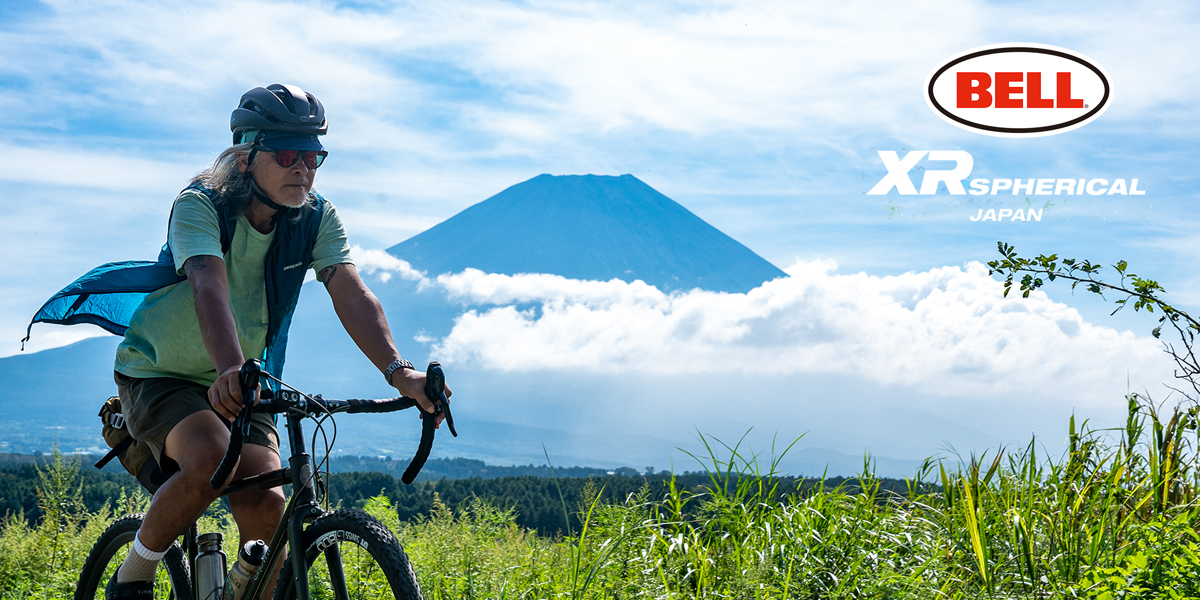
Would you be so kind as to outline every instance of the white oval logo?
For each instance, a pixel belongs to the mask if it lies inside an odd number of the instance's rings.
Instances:
[[[926,98],[932,110],[945,120],[962,129],[997,137],[1034,137],[1052,135],[1080,127],[1100,116],[1108,106],[1112,94],[1108,75],[1101,67],[1082,55],[1063,48],[1039,44],[1000,44],[975,48],[954,56],[933,70],[926,81]]]

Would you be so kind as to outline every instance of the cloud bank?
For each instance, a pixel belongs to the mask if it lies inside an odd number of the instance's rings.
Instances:
[[[703,375],[721,372],[761,376],[825,374],[858,378],[886,386],[900,386],[936,396],[1068,393],[1073,397],[1111,396],[1128,386],[1157,393],[1171,376],[1171,363],[1156,340],[1089,323],[1076,310],[1035,291],[1028,299],[1002,296],[1002,287],[979,262],[881,278],[863,273],[839,275],[833,261],[797,262],[787,270],[790,276],[768,282],[744,295],[701,291],[667,294],[640,281],[580,281],[547,274],[498,275],[472,270],[422,279],[422,285],[440,288],[466,309],[447,336],[437,341],[434,351],[442,359],[502,372],[556,371],[600,373],[642,372],[665,375]],[[370,268],[419,277],[404,261],[393,258]]]

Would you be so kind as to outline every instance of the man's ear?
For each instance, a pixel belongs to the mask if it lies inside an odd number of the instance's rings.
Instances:
[[[237,167],[240,172],[246,172],[247,168],[247,161],[248,157],[247,154],[239,153],[237,156]]]

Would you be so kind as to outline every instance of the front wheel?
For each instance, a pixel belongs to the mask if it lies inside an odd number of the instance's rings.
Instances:
[[[419,585],[407,557],[395,537],[382,523],[361,510],[341,509],[320,517],[304,530],[302,545],[308,570],[309,591],[312,599],[335,599],[364,600],[371,599],[422,600]],[[295,600],[296,592],[291,560],[287,558],[281,573],[275,596],[275,600]]]
[[[132,514],[121,518],[111,524],[101,535],[91,550],[82,570],[73,600],[95,600],[104,598],[104,589],[109,580],[125,559],[143,519],[143,514]],[[190,598],[192,591],[190,573],[186,558],[180,545],[176,542],[170,547],[160,563],[160,568],[156,580],[154,598],[159,599],[167,598],[182,599]]]

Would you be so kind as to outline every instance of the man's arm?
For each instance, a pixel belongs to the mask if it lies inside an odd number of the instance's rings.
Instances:
[[[234,420],[243,404],[238,374],[244,361],[229,301],[229,287],[225,265],[222,259],[216,256],[198,255],[187,259],[184,265],[185,273],[190,283],[203,342],[218,374],[218,379],[210,388],[208,394],[210,404],[220,415],[229,420]]]
[[[331,297],[335,310],[345,329],[367,358],[382,372],[394,361],[401,358],[396,348],[381,305],[359,276],[354,264],[344,263],[326,267],[319,272],[318,278],[325,286]],[[416,370],[398,369],[392,373],[392,385],[405,396],[416,399],[423,411],[432,412],[434,406],[424,393],[425,373]],[[446,393],[450,395],[448,387]]]

